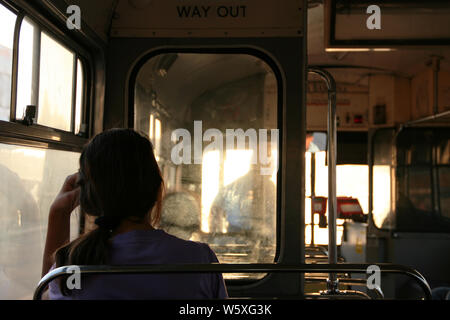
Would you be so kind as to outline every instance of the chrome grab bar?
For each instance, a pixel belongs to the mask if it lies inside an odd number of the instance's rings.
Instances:
[[[353,290],[342,290],[337,293],[333,293],[307,294],[305,295],[305,299],[340,299],[340,300],[344,298],[348,299],[349,296],[353,296],[356,299],[361,299],[361,298],[369,300],[371,299],[371,297],[365,293],[361,291]]]
[[[367,284],[367,280],[365,279],[351,278],[340,278],[338,279],[340,287],[341,286],[366,286]],[[326,278],[305,277],[305,282],[308,283],[324,283],[328,282]],[[376,295],[376,299],[384,299],[384,294],[381,288],[377,286],[376,286],[372,289],[367,289],[371,291]],[[339,291],[342,292],[346,292],[344,291]]]
[[[80,273],[85,275],[114,274],[137,274],[200,273],[335,273],[340,273],[344,272],[353,273],[366,273],[368,268],[372,264],[315,264],[311,265],[307,264],[290,265],[278,264],[217,264],[202,264],[140,265],[117,266],[99,265],[89,265],[77,266]],[[431,299],[431,289],[424,277],[416,270],[406,266],[382,263],[384,264],[377,264],[381,273],[404,274],[412,278],[419,283],[425,294],[425,299]],[[53,270],[44,276],[40,281],[34,293],[33,300],[40,300],[44,290],[51,281],[60,277],[73,275],[73,266],[63,266]]]
[[[329,264],[337,264],[337,258],[336,222],[337,214],[336,181],[337,130],[336,115],[336,84],[332,75],[327,71],[319,67],[309,66],[308,68],[308,72],[318,75],[326,82],[328,90],[328,123],[327,127],[328,135],[327,153],[328,165],[328,233],[329,237],[328,250],[328,260]],[[330,273],[329,276],[328,289],[329,293],[337,293],[338,289],[338,283],[336,273]]]

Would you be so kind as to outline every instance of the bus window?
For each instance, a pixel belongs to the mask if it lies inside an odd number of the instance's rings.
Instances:
[[[392,159],[392,153],[394,136],[395,132],[391,129],[378,130],[373,139],[373,171],[372,175],[373,193],[372,192],[373,199],[372,218],[376,227],[382,229],[394,229],[394,217],[391,192],[392,182],[391,176],[393,168]]]
[[[37,80],[38,54],[37,50],[35,50],[35,46],[38,40],[39,33],[36,25],[30,20],[30,19],[26,18],[22,21],[20,32],[19,45],[18,84],[17,87],[16,115],[16,119],[22,119],[27,105],[38,105],[37,94],[37,87],[36,89]]]
[[[139,69],[135,85],[134,108],[134,121],[135,129],[148,135],[154,145],[156,155],[166,183],[166,196],[163,207],[161,227],[170,233],[183,238],[208,242],[222,263],[274,263],[276,248],[276,200],[278,141],[278,90],[276,78],[272,69],[261,59],[245,54],[210,54],[168,53],[152,57]],[[262,276],[251,274],[243,275],[229,274],[227,278],[253,278]]]
[[[41,33],[40,71],[39,90],[39,94],[38,123],[47,126],[67,131],[71,130],[72,101],[74,58],[74,54],[58,43],[45,33]]]
[[[13,42],[16,19],[16,15],[0,4],[0,27],[2,31],[0,33],[0,120],[9,121],[10,119],[11,84],[13,51]]]
[[[71,174],[78,169],[79,153],[0,144],[0,266],[0,299],[31,299],[35,287],[41,276],[42,257],[44,248],[49,208],[67,175]],[[78,236],[79,224],[78,226],[79,212],[74,212],[71,218],[71,240]]]
[[[398,231],[415,232],[448,232],[450,228],[450,221],[448,217],[448,209],[445,205],[448,200],[448,162],[442,162],[448,160],[447,148],[449,137],[444,129],[434,128],[436,129],[405,129],[398,134],[397,145],[397,172],[396,227]]]
[[[64,46],[44,31],[29,18],[25,18],[21,24],[19,44],[19,57],[18,80],[16,111],[16,119],[23,119],[27,105],[37,105],[37,124],[71,132],[79,133],[82,122],[81,118],[83,83],[83,67],[80,59],[76,59],[76,54]],[[75,113],[75,119],[72,118]]]

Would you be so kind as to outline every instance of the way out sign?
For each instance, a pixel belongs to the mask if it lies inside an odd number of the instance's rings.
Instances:
[[[120,1],[116,10],[120,15],[113,21],[111,37],[118,37],[294,37],[303,36],[303,13],[304,9],[302,0],[285,0],[281,1],[267,0],[202,0],[198,1],[174,0],[148,0],[145,5],[133,5],[133,1]]]

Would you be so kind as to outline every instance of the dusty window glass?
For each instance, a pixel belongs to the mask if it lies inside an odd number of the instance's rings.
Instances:
[[[77,172],[79,155],[77,153],[0,144],[0,266],[0,300],[11,299],[31,299],[36,285],[41,278],[42,258],[45,242],[49,207],[60,189],[67,175]],[[71,239],[78,235],[78,224],[79,214],[77,210],[71,216]]]
[[[372,216],[374,224],[379,228],[386,229],[394,229],[394,216],[391,192],[392,192],[392,179],[394,167],[392,163],[392,153],[394,137],[394,131],[389,129],[390,130],[382,130],[377,132],[373,140],[373,171],[372,175],[373,191],[373,201]]]
[[[84,75],[84,71],[82,63],[80,59],[77,59],[77,72],[76,93],[75,116],[75,134],[76,134],[80,133],[82,122],[82,111],[83,103]]]
[[[75,53],[65,47],[44,32],[29,18],[25,18],[21,25],[19,43],[19,59],[16,113],[16,119],[23,119],[27,105],[37,105],[37,124],[67,131],[72,131],[72,108],[75,108],[74,133],[77,134],[81,131],[84,87],[84,69],[81,60],[77,58],[76,79],[74,84],[74,69]],[[75,99],[72,98],[75,92]]]
[[[448,163],[442,164],[446,159],[446,141],[448,137],[447,130],[436,128],[408,128],[400,132],[397,139],[398,154],[396,176],[396,230],[411,232],[448,232],[450,225],[450,220],[445,219],[446,208],[441,205],[447,201],[446,189],[447,181],[445,174]]]
[[[431,182],[431,168],[427,166],[410,166],[408,169],[408,196],[411,202],[413,207],[418,210],[428,213],[432,211],[432,205]]]
[[[32,21],[26,18],[22,22],[20,31],[19,44],[18,73],[16,112],[16,119],[23,119],[25,110],[27,105],[37,105],[38,101],[37,100],[38,95],[37,88],[37,75],[39,50],[37,46],[39,42],[39,36],[40,32],[37,26]]]
[[[67,131],[71,131],[72,104],[74,61],[74,53],[70,51],[42,31],[41,36],[40,69],[39,90],[38,124],[39,124]]]
[[[274,263],[276,248],[276,196],[278,151],[277,104],[277,82],[273,70],[262,60],[253,56],[244,54],[176,54],[170,53],[151,57],[139,71],[135,87],[135,129],[148,135],[154,145],[156,155],[165,180],[167,190],[163,207],[161,228],[181,238],[207,242],[223,263]],[[263,275],[245,274],[225,274],[226,278],[257,278]]]
[[[9,121],[10,117],[11,84],[12,61],[13,53],[13,43],[16,15],[0,4],[0,80],[0,120]]]

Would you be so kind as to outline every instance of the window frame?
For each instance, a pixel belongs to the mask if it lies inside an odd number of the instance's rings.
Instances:
[[[93,132],[93,119],[94,93],[94,53],[88,48],[83,39],[79,40],[74,32],[64,32],[63,27],[59,26],[50,14],[46,15],[47,11],[42,12],[33,6],[23,1],[14,2],[7,0],[0,0],[0,5],[16,15],[13,37],[13,44],[11,74],[10,111],[9,121],[0,120],[0,144],[28,147],[39,149],[75,152],[80,154]],[[65,131],[50,127],[35,124],[28,126],[15,121],[17,97],[20,29],[26,16],[39,28],[39,33],[44,32],[54,40],[74,54],[74,70],[72,88],[71,115],[71,131]],[[82,64],[82,68],[81,113],[80,133],[75,135],[75,127],[77,76],[77,70],[78,60]],[[79,226],[77,232],[80,236],[85,230],[85,215],[80,213],[78,221]]]
[[[373,189],[369,189],[369,209],[371,216],[371,223],[378,231],[404,232],[423,233],[449,233],[450,229],[442,224],[447,222],[450,227],[450,220],[442,214],[441,203],[441,194],[439,182],[439,169],[443,167],[450,167],[450,165],[437,163],[436,154],[437,145],[435,140],[431,143],[431,158],[429,163],[406,163],[399,163],[399,150],[400,148],[398,139],[400,135],[418,133],[426,131],[431,131],[433,136],[438,135],[441,130],[450,130],[450,127],[419,126],[412,128],[405,128],[399,131],[394,128],[381,128],[375,131],[372,136],[370,161],[369,170],[369,174],[370,178],[369,187],[372,188],[373,174],[372,168],[374,164],[375,138],[378,133],[384,130],[394,130],[393,140],[391,141],[392,155],[391,170],[393,169],[395,173],[391,175],[391,189],[394,185],[391,195],[395,198],[391,200],[392,206],[392,211],[394,222],[392,229],[380,228],[376,225],[373,219],[373,208],[372,204],[373,198]],[[399,223],[397,218],[398,212],[398,196],[399,188],[398,171],[403,170],[405,175],[402,187],[409,192],[409,184],[410,176],[409,171],[417,167],[428,168],[430,180],[430,192],[429,196],[431,203],[431,208],[429,211],[429,217],[441,225],[431,229],[416,227],[412,230],[403,230],[403,228]]]
[[[126,91],[127,93],[126,100],[128,104],[125,113],[126,118],[124,122],[127,127],[134,129],[135,115],[135,90],[138,76],[141,69],[150,59],[159,55],[172,53],[189,54],[241,54],[253,56],[265,62],[272,70],[276,79],[277,87],[277,128],[279,132],[278,155],[278,161],[279,165],[277,174],[276,205],[276,231],[276,246],[275,250],[274,263],[279,263],[283,244],[281,241],[282,225],[282,196],[283,192],[282,188],[283,184],[281,165],[284,161],[283,156],[283,143],[282,139],[284,130],[283,121],[284,87],[283,76],[279,66],[270,56],[254,47],[224,47],[220,46],[216,47],[201,47],[177,46],[175,47],[160,47],[152,49],[137,59],[130,69],[128,77],[126,81]],[[271,273],[267,273],[261,279],[227,279],[226,282],[237,286],[243,286],[260,282],[265,280]]]
[[[83,147],[87,142],[91,132],[92,86],[92,57],[89,51],[76,41],[73,37],[70,32],[65,33],[52,22],[46,18],[35,9],[27,6],[21,7],[6,0],[0,0],[0,4],[17,15],[14,33],[13,54],[11,82],[10,121],[4,121],[0,120],[0,143],[13,144],[41,148],[81,152]],[[16,111],[18,79],[18,68],[20,29],[25,18],[27,18],[35,24],[39,29],[39,33],[44,32],[55,41],[74,54],[74,70],[72,87],[71,116],[70,131],[66,131],[42,125],[36,123],[30,126],[23,125],[16,120]],[[77,85],[76,81],[78,60],[82,66],[82,79],[83,87],[81,91],[81,130],[79,134],[75,134],[76,95]]]

